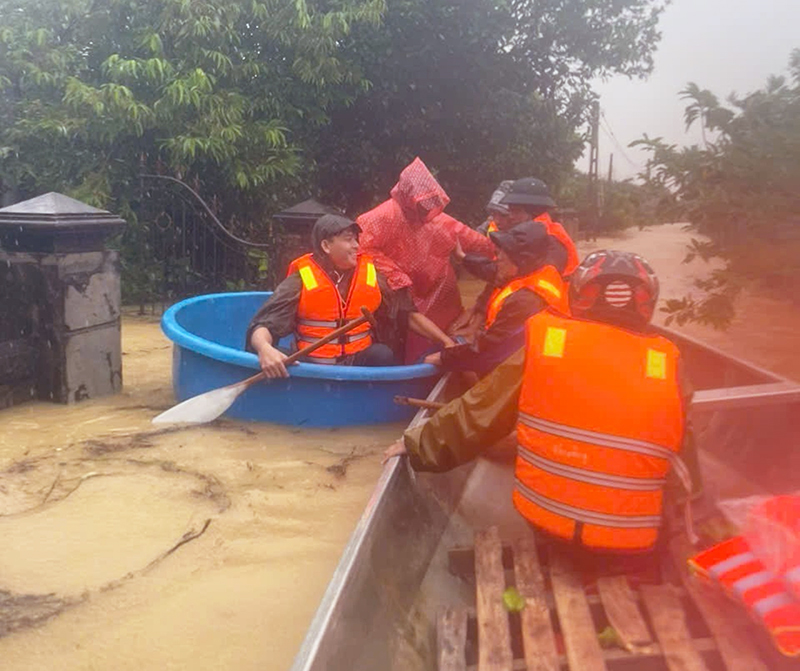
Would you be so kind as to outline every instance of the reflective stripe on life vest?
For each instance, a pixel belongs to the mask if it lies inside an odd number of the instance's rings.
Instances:
[[[340,325],[338,321],[327,321],[304,319],[297,319],[296,323],[300,325],[314,327],[319,327],[330,328],[334,329],[339,327]]]
[[[627,438],[564,425],[520,412],[519,421],[539,431],[553,435],[602,446],[630,451],[649,456],[667,459],[671,459],[676,454],[668,448],[645,441]]]
[[[769,633],[775,645],[785,656],[800,656],[800,602],[788,591],[780,578],[765,567],[752,551],[744,537],[738,536],[712,547],[692,558],[688,562],[696,575],[719,585],[737,598]]]
[[[767,568],[782,578],[789,589],[794,593],[795,597],[800,598],[800,497],[796,494],[782,494],[765,498],[755,504],[749,513],[746,536],[754,551],[764,563]]]
[[[528,451],[520,446],[517,456],[540,469],[549,473],[577,481],[592,484],[638,491],[650,491],[659,490],[667,483],[665,478],[634,478],[604,474],[564,465],[552,460],[547,459]]]
[[[789,588],[793,590],[795,596],[800,596],[800,566],[788,570],[784,573],[783,578]]]
[[[585,523],[603,527],[628,528],[645,528],[658,527],[661,522],[661,516],[633,515],[614,515],[592,511],[567,505],[541,495],[529,488],[518,479],[516,482],[518,491],[526,498],[547,510]]]
[[[348,343],[352,342],[356,342],[365,338],[371,337],[371,333],[368,331],[354,335],[346,334],[339,339],[340,343],[342,341]],[[323,339],[309,336],[304,336],[303,339],[304,342],[315,343]]]

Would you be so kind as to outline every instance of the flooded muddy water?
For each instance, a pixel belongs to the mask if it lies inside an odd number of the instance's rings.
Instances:
[[[403,426],[387,425],[346,430],[311,430],[222,420],[210,426],[155,431],[149,419],[171,405],[171,347],[159,328],[157,319],[125,315],[123,329],[124,394],[67,407],[36,402],[0,412],[0,626],[0,667],[5,671],[72,669],[282,669],[289,667],[344,546],[378,478],[382,449],[400,435]]]
[[[349,536],[379,476],[382,449],[401,434],[401,425],[332,430],[301,429],[224,420],[198,428],[155,430],[149,419],[171,405],[171,346],[159,330],[157,318],[126,314],[123,321],[124,393],[67,407],[35,402],[0,412],[0,625],[0,667],[5,671],[188,669],[283,670],[290,665]],[[728,334],[692,326],[686,331],[727,351],[800,379],[800,363],[795,353],[800,317],[794,309],[754,295],[744,297],[736,323]],[[580,245],[582,253],[604,246],[635,250],[649,258],[662,280],[662,297],[681,295],[706,268],[702,263],[681,264],[690,235],[677,224]]]
[[[730,327],[723,331],[695,324],[671,327],[734,356],[744,359],[789,378],[800,380],[800,358],[797,354],[797,344],[800,340],[800,311],[795,304],[777,299],[758,291],[744,291],[736,303],[736,316]],[[661,299],[678,298],[688,294],[701,295],[694,285],[695,279],[708,276],[711,266],[698,258],[687,264],[683,263],[691,237],[701,237],[687,230],[686,225],[677,223],[651,227],[643,231],[630,229],[618,237],[600,238],[595,242],[581,242],[578,246],[581,257],[594,249],[611,248],[637,252],[649,260],[657,274],[661,284]],[[659,311],[654,319],[662,324],[666,316]]]

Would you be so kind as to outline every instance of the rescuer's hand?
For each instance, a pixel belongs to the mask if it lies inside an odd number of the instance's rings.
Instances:
[[[466,255],[461,245],[460,240],[456,236],[455,245],[452,253],[458,262],[463,262]]]
[[[451,335],[456,335],[469,324],[473,316],[473,309],[468,310],[462,310],[461,314],[448,326],[447,333]]]
[[[386,449],[382,460],[382,464],[385,464],[389,459],[407,454],[407,452],[404,441],[402,438],[396,442]]]
[[[439,366],[441,365],[441,352],[436,352],[425,357],[423,361],[424,363]]]
[[[285,354],[271,345],[265,343],[258,349],[259,365],[267,378],[284,378],[289,377],[284,361],[288,358]]]

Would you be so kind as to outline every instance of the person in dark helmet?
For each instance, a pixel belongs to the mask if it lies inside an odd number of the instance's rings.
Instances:
[[[563,275],[568,276],[578,266],[579,260],[575,244],[561,224],[553,220],[550,213],[556,206],[549,189],[542,180],[532,177],[527,177],[514,181],[500,203],[508,207],[510,221],[515,225],[528,221],[536,221],[544,224],[552,238],[551,262]]]
[[[491,195],[486,207],[489,217],[475,230],[488,237],[490,233],[509,229],[514,225],[510,219],[508,206],[500,204],[513,183],[513,180],[503,180]],[[462,265],[472,275],[489,283],[493,282],[496,270],[495,257],[488,257],[483,254],[475,253],[465,253],[458,240],[453,253],[455,262]],[[472,316],[472,311],[465,311],[450,327],[451,332],[459,330],[467,324]],[[485,299],[480,308],[485,308]]]
[[[548,262],[550,239],[546,228],[542,223],[529,221],[505,231],[495,231],[488,234],[496,249],[496,287],[488,298],[482,318],[482,327],[473,343],[458,346],[433,354],[426,358],[426,362],[440,365],[446,370],[468,370],[483,376],[523,345],[525,320],[547,307],[568,315],[567,287],[558,270]]]
[[[549,246],[546,261],[566,277],[578,266],[578,254],[573,242],[562,225],[551,218],[550,212],[556,205],[546,184],[537,178],[528,177],[516,180],[504,187],[505,194],[498,199],[498,206],[507,208],[508,211],[503,220],[503,228],[507,229],[526,222],[535,222],[544,226],[549,236]],[[498,284],[494,277],[496,272],[496,260],[465,253],[457,247],[454,253],[455,262],[463,265],[466,270],[476,277],[487,282],[487,286],[479,296],[472,308],[464,313],[449,331],[452,334],[470,339],[474,337],[475,329],[479,327],[492,292],[496,290]]]
[[[574,272],[569,285],[570,317],[547,307],[526,320],[524,346],[468,392],[439,410],[429,421],[405,432],[404,438],[386,451],[385,459],[406,454],[416,470],[445,471],[475,458],[486,448],[516,429],[515,481],[510,495],[519,513],[535,528],[576,547],[610,553],[647,553],[655,547],[662,516],[664,488],[668,474],[673,471],[687,490],[693,479],[678,454],[691,444],[686,426],[686,410],[689,394],[681,382],[679,350],[649,325],[658,297],[658,280],[646,260],[629,252],[601,251],[590,255]]]
[[[387,366],[396,364],[395,352],[380,338],[407,328],[445,347],[456,344],[432,322],[417,311],[407,292],[394,292],[368,256],[358,253],[360,226],[346,217],[327,214],[319,219],[312,230],[313,252],[295,259],[290,265],[288,275],[276,288],[273,294],[252,319],[246,334],[246,347],[258,355],[261,367],[268,377],[287,377],[288,373],[284,363],[287,355],[275,345],[281,338],[293,334],[298,348],[307,347],[345,323],[361,316],[360,308],[364,306],[374,314],[380,333],[375,333],[371,326],[365,323],[333,342],[323,346],[308,355],[306,361],[313,363],[367,366]]]
[[[512,224],[509,217],[509,210],[508,206],[501,203],[513,183],[513,180],[505,180],[500,183],[492,194],[486,206],[488,217],[476,230],[480,233],[488,236],[490,233],[503,230],[507,230]]]

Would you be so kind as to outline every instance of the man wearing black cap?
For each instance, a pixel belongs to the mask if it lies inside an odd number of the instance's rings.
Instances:
[[[549,256],[549,261],[566,277],[578,267],[579,259],[575,245],[562,225],[551,218],[550,211],[557,206],[547,186],[543,181],[533,177],[527,177],[514,181],[500,203],[509,207],[509,217],[513,226],[528,221],[540,222],[545,226],[552,240]]]
[[[511,182],[503,182],[491,198],[501,207],[507,208],[507,212],[498,231],[505,231],[525,222],[541,223],[545,227],[549,242],[545,260],[563,275],[567,276],[577,267],[579,260],[575,245],[561,224],[551,219],[550,212],[556,205],[546,184],[537,178],[527,177]],[[465,269],[477,278],[487,281],[487,286],[478,298],[472,309],[465,312],[449,330],[451,334],[463,336],[470,338],[480,324],[487,308],[487,303],[493,291],[502,286],[494,277],[497,267],[495,260],[473,254],[466,254],[457,246],[454,253],[456,263],[462,263]]]
[[[468,370],[484,375],[521,347],[523,343],[525,320],[546,308],[568,315],[567,290],[561,274],[549,261],[550,238],[544,223],[527,221],[506,231],[493,232],[488,235],[497,248],[495,288],[489,297],[485,310],[483,328],[472,345],[460,345],[429,356],[425,362],[441,365],[445,370]]]
[[[289,273],[250,322],[246,337],[247,348],[258,354],[261,367],[268,377],[287,377],[288,373],[284,363],[287,355],[274,345],[281,338],[293,334],[299,347],[306,347],[348,321],[359,316],[362,305],[373,312],[381,333],[377,333],[367,324],[357,327],[338,340],[323,346],[307,356],[310,363],[370,366],[395,365],[395,355],[390,347],[377,341],[379,335],[403,333],[407,328],[446,347],[453,345],[453,341],[432,322],[417,311],[407,291],[393,292],[383,275],[377,272],[371,259],[358,253],[360,226],[343,216],[326,214],[317,221],[312,231],[313,253],[304,255],[290,264]]]

